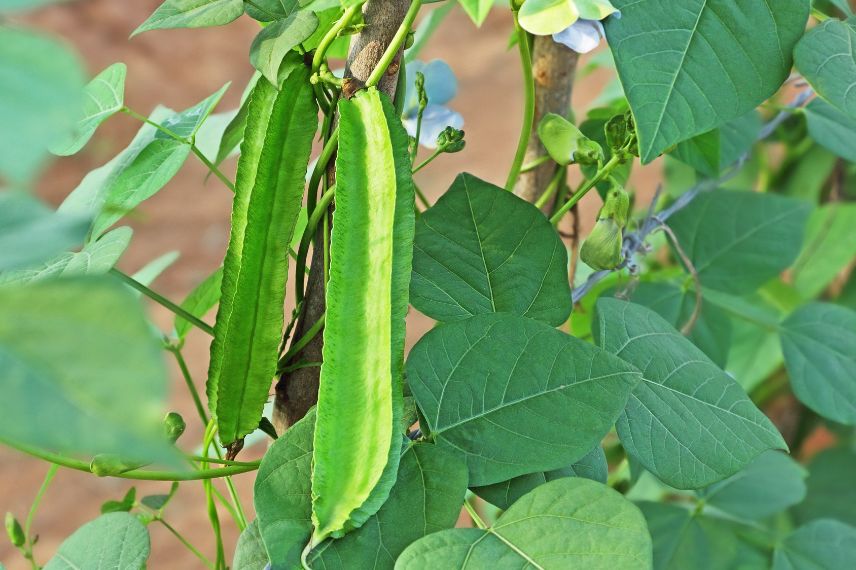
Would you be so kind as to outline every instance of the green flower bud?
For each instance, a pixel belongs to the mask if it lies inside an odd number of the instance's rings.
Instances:
[[[608,146],[615,152],[624,149],[634,156],[638,156],[638,144],[635,129],[635,124],[632,112],[628,111],[623,114],[613,116],[606,124],[604,129]]]
[[[139,468],[142,464],[129,461],[117,455],[111,454],[99,454],[94,457],[90,463],[90,471],[98,477],[116,476],[131,470]]]
[[[20,547],[24,545],[26,541],[26,538],[23,529],[18,521],[11,512],[6,512],[5,523],[7,534],[11,543],[16,547]]]
[[[456,153],[464,149],[466,143],[464,139],[465,133],[463,130],[456,129],[448,125],[437,137],[437,147],[441,152],[450,153]]]
[[[416,72],[416,77],[414,83],[417,95],[419,108],[420,111],[424,110],[427,106],[428,102],[427,94],[425,88],[425,78],[423,72]]]
[[[607,270],[616,268],[622,262],[622,250],[623,236],[621,227],[611,218],[596,221],[595,228],[583,243],[580,252],[580,259],[594,270]]]
[[[173,443],[175,443],[179,437],[183,434],[186,428],[186,424],[181,415],[175,412],[169,412],[165,417],[163,421],[164,430],[168,439]]]
[[[604,160],[604,154],[600,145],[596,142],[587,138],[583,138],[578,141],[578,148],[573,154],[573,161],[578,164],[583,165],[597,165]]]
[[[409,31],[406,37],[404,47],[405,50],[411,48],[415,41],[415,32],[411,30],[412,31]]]

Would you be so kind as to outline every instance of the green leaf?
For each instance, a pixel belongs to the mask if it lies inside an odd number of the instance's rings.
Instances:
[[[0,13],[5,12],[11,12],[34,9],[38,8],[42,6],[63,1],[65,0],[0,0]]]
[[[459,516],[466,492],[467,480],[466,466],[457,455],[428,444],[416,444],[409,447],[402,457],[396,483],[388,499],[375,516],[370,518],[362,528],[343,537],[323,544],[309,556],[310,564],[319,560],[321,568],[346,570],[357,568],[369,570],[393,569],[396,559],[406,547],[426,535],[454,527]]]
[[[194,28],[225,25],[235,20],[243,14],[244,10],[243,0],[166,0],[151,16],[132,33],[131,37],[146,31],[158,29],[181,28]]]
[[[101,514],[105,514],[113,512],[129,512],[134,507],[136,500],[136,489],[132,486],[120,501],[111,500],[104,502],[101,506]]]
[[[495,0],[458,0],[458,2],[476,26],[480,27],[483,23],[493,6]]]
[[[760,116],[753,111],[748,114],[723,125],[718,128],[678,144],[674,151],[669,154],[690,165],[707,178],[715,178],[723,171],[737,162],[752,146],[757,139],[761,126]]]
[[[544,483],[565,477],[583,477],[606,484],[608,474],[608,466],[605,454],[602,447],[598,446],[591,451],[571,466],[551,471],[534,473],[523,475],[496,484],[472,488],[473,493],[502,510],[506,510],[514,503],[523,496]]]
[[[189,140],[194,137],[199,128],[220,100],[229,84],[199,103],[181,112],[167,114],[156,110],[153,116],[162,117],[161,127],[171,132],[177,139],[158,129],[142,130],[126,150],[107,165],[88,175],[78,188],[90,188],[80,191],[85,195],[92,196],[93,205],[98,204],[98,214],[93,224],[92,233],[93,239],[99,236],[117,221],[163,188],[179,171],[190,152]]]
[[[86,244],[80,252],[66,252],[42,265],[0,274],[0,284],[23,284],[52,278],[103,274],[109,271],[116,263],[128,247],[133,233],[131,227],[120,227],[106,234],[96,241]]]
[[[338,105],[340,116],[340,141],[336,165],[337,184],[330,252],[330,274],[326,294],[327,307],[313,461],[313,546],[330,535],[339,536],[362,525],[384,502],[395,480],[401,444],[399,427],[403,413],[403,374],[405,327],[412,262],[414,226],[414,193],[408,149],[409,139],[389,100],[375,89],[368,89]]]
[[[283,308],[288,261],[285,249],[291,239],[301,206],[306,168],[317,124],[316,109],[307,70],[303,68],[291,76],[281,92],[266,82],[258,82],[251,97],[250,112],[238,168],[230,238],[224,264],[220,303],[216,320],[207,388],[210,409],[217,420],[220,437],[225,446],[256,430],[276,369],[283,326]]]
[[[825,303],[812,303],[799,308],[782,323],[781,334],[782,347],[792,389],[799,400],[824,417],[843,424],[856,425],[856,352],[856,311],[838,305]]]
[[[806,494],[805,479],[808,473],[800,464],[782,452],[768,451],[760,455],[744,469],[729,478],[704,489],[699,494],[707,504],[739,518],[757,520],[772,516],[802,501]]]
[[[180,255],[178,251],[173,250],[158,257],[149,262],[131,276],[138,282],[147,286],[152,283],[178,259]],[[143,294],[135,290],[138,294]]]
[[[629,392],[638,381],[638,373],[629,366],[598,348],[537,321],[509,314],[488,314],[437,327],[423,337],[411,351],[407,364],[408,383],[427,422],[422,428],[440,445],[457,450],[467,457],[471,486],[484,486],[532,472],[559,469],[577,461],[602,440],[625,405]]]
[[[804,297],[809,299],[817,296],[851,263],[856,255],[856,234],[853,230],[856,225],[856,204],[830,203],[815,210],[809,219],[807,227],[804,247],[792,269],[792,282],[797,291]]]
[[[739,294],[751,292],[786,269],[796,258],[802,246],[804,230],[810,211],[810,205],[802,201],[771,194],[719,190],[701,194],[687,207],[670,218],[669,224],[698,274],[703,288],[711,288],[726,292]]]
[[[234,556],[232,567],[233,570],[264,570],[267,565],[269,560],[267,555],[259,528],[259,521],[255,520],[246,527],[239,537]]]
[[[348,561],[348,568],[391,569],[398,554],[409,544],[431,532],[453,527],[460,511],[467,483],[465,466],[458,457],[429,444],[418,444],[407,447],[401,458],[398,476],[387,501],[362,527],[341,538],[325,542],[309,556],[312,567],[339,568],[344,560]],[[315,413],[313,409],[306,417],[293,426],[274,443],[263,459],[255,485],[255,502],[260,530],[275,569],[300,569],[300,553],[312,534],[310,474]]]
[[[653,310],[675,328],[679,330],[689,322],[696,307],[696,296],[693,291],[684,289],[672,283],[660,283],[642,282],[633,290],[630,300]],[[691,331],[687,337],[716,364],[721,367],[725,366],[731,344],[731,322],[727,314],[714,304],[702,302],[699,315]]]
[[[275,22],[262,29],[252,43],[250,51],[250,62],[266,78],[275,86],[279,86],[280,68],[289,52],[313,34],[319,23],[318,17],[311,10],[300,10],[293,13],[286,18]]]
[[[599,483],[579,478],[565,478],[544,484],[522,498],[501,515],[490,529],[454,529],[432,534],[416,542],[404,551],[394,567],[399,570],[513,568],[586,568],[592,570],[610,570],[618,568],[650,569],[652,553],[651,540],[643,517],[639,510],[617,492]]]
[[[221,292],[223,276],[223,267],[219,267],[196,287],[185,299],[181,304],[181,307],[189,312],[193,315],[201,318],[218,303],[221,297]],[[177,339],[182,340],[186,337],[192,326],[189,322],[176,315],[174,323]]]
[[[567,252],[559,236],[541,212],[531,204],[500,188],[467,174],[461,174],[436,204],[421,215],[417,222],[411,302],[417,310],[439,321],[457,321],[474,315],[498,312],[516,313],[557,326],[566,321],[571,311],[570,289],[567,276]]]
[[[614,0],[614,4],[621,12],[621,18],[609,18],[606,22],[606,33],[620,77],[635,117],[642,160],[646,164],[673,145],[715,128],[752,110],[776,92],[790,73],[792,49],[803,33],[809,13],[809,3],[803,0],[776,0],[738,3],[733,0],[689,0],[677,11],[671,3],[658,0]]]
[[[839,520],[852,526],[856,526],[856,511],[852,507],[856,502],[856,488],[850,478],[842,475],[856,472],[856,452],[846,447],[839,447],[822,451],[813,458],[808,466],[809,476],[806,483],[808,488],[806,499],[794,509],[795,518],[801,523],[819,519],[830,518]]]
[[[48,155],[48,147],[69,136],[74,127],[74,122],[83,103],[84,73],[79,59],[63,45],[52,38],[0,25],[0,95],[0,124],[4,125],[0,133],[0,176],[13,183],[26,184],[38,173]]]
[[[856,54],[853,50],[853,43],[856,39],[856,18],[850,18],[845,21],[831,18],[806,33],[794,49],[794,62],[798,70],[820,96],[851,118],[856,119],[856,94],[853,90],[852,79],[856,73]]]
[[[627,406],[617,423],[618,434],[627,452],[665,483],[679,489],[701,488],[736,473],[766,449],[786,449],[784,440],[766,416],[756,408],[737,382],[716,366],[697,348],[657,314],[642,306],[613,299],[602,298],[597,301],[597,318],[594,335],[598,345],[636,367],[642,372],[643,380],[631,393]]]
[[[153,450],[152,433],[159,433],[167,381],[160,343],[153,336],[138,302],[124,286],[112,279],[86,278],[54,280],[30,283],[23,287],[0,287],[0,367],[4,372],[4,397],[0,402],[0,437],[44,448],[75,453],[120,453],[124,456],[144,455]],[[121,390],[116,389],[116,378],[122,378]]]
[[[822,146],[842,158],[851,162],[856,162],[856,117],[846,115],[822,99],[816,98],[807,105],[804,109],[810,136]]]
[[[0,254],[0,272],[8,272],[45,262],[58,253],[81,244],[86,235],[89,223],[89,218],[73,213],[53,212],[40,202],[26,194],[11,192],[1,192],[0,197]],[[1,276],[0,281],[6,281]]]
[[[834,520],[816,520],[789,534],[775,549],[772,570],[835,570],[848,567],[856,558],[856,528]]]
[[[768,568],[769,563],[765,554],[757,551],[747,545],[742,544],[732,524],[723,520],[696,514],[684,507],[675,505],[647,502],[637,503],[644,514],[653,540],[654,566],[657,570],[682,570],[693,569],[716,570],[733,570],[737,568]]]
[[[103,515],[79,528],[61,544],[56,555],[44,566],[45,570],[75,570],[83,567],[89,570],[135,569],[144,567],[150,552],[150,539],[148,531],[136,516],[122,512]]]
[[[89,82],[84,89],[85,98],[83,103],[82,114],[77,121],[74,134],[60,144],[56,144],[51,147],[51,152],[61,156],[73,155],[86,145],[100,124],[123,108],[124,102],[124,92],[127,69],[125,63],[116,63],[105,69]]]

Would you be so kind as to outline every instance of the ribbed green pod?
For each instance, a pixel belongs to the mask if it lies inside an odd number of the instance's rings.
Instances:
[[[414,191],[407,149],[408,137],[386,96],[371,88],[340,104],[340,143],[336,165],[337,183],[330,258],[331,264],[327,295],[327,312],[314,444],[312,489],[314,534],[313,546],[328,536],[340,536],[362,524],[383,505],[395,480],[402,440],[399,423],[402,412],[402,394],[405,328],[414,231]]]
[[[227,445],[245,436],[257,427],[276,370],[283,325],[283,305],[288,263],[287,252],[301,206],[305,184],[304,178],[317,125],[317,112],[307,69],[302,66],[289,75],[279,91],[266,80],[259,80],[250,97],[248,118],[238,166],[230,239],[224,263],[221,300],[216,320],[207,388],[209,406],[217,421],[221,441]]]

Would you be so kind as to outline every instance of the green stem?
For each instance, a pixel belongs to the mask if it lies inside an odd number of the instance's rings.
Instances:
[[[416,194],[420,201],[426,209],[432,207],[429,201],[421,189],[414,182],[414,189]]]
[[[436,149],[432,154],[421,163],[412,170],[412,174],[415,174],[430,163],[436,158],[444,152],[442,149]]]
[[[512,191],[518,179],[523,163],[534,121],[535,111],[535,90],[531,55],[530,50],[529,35],[520,25],[517,11],[513,11],[513,18],[522,66],[525,98],[523,120],[517,150],[505,186],[506,190]]]
[[[187,458],[196,462],[201,462],[219,464],[230,466],[237,466],[254,467],[258,468],[260,465],[260,461],[246,461],[248,462],[226,460],[226,459],[211,457],[207,457],[199,455],[186,455]]]
[[[521,168],[521,173],[529,172],[535,169],[541,165],[551,160],[551,156],[545,155],[537,158],[528,163],[524,164]]]
[[[120,111],[140,121],[153,127],[173,139],[189,146],[191,150],[209,170],[213,174],[219,178],[234,194],[235,186],[219,169],[219,168],[208,160],[192,140],[180,136],[168,129],[131,109],[127,107],[123,107]]]
[[[488,525],[485,523],[469,500],[470,499],[465,497],[464,506],[474,523],[479,529],[487,529]]]
[[[128,285],[190,323],[211,336],[214,336],[214,328],[174,303],[128,275],[115,268],[111,268],[110,273],[122,280]]]
[[[178,481],[207,480],[245,473],[257,470],[258,465],[253,464],[246,466],[227,466],[222,468],[206,469],[194,471],[165,471],[136,469],[112,476],[117,478],[139,480],[164,481]],[[89,463],[50,452],[25,444],[8,440],[0,437],[0,443],[29,455],[60,466],[84,472],[91,473]]]
[[[389,45],[378,62],[377,66],[373,69],[366,82],[366,87],[371,87],[377,85],[397,55],[403,45],[419,11],[422,5],[422,0],[413,0],[400,26],[396,32]]]
[[[308,254],[308,250],[322,217],[326,214],[328,207],[332,201],[335,194],[335,184],[325,191],[309,218],[299,245],[295,279],[295,289],[296,303],[301,303],[305,295],[304,289],[305,263]]]
[[[312,68],[312,72],[318,72],[325,58],[326,52],[342,30],[349,25],[350,21],[361,11],[363,3],[362,1],[346,9],[342,16],[321,39],[313,57]]]
[[[317,190],[330,162],[338,147],[338,138],[339,130],[337,125],[332,132],[324,145],[311,175],[308,187],[307,213],[311,215],[317,207],[315,198]],[[300,257],[298,252],[298,262],[300,262]]]
[[[560,166],[557,170],[544,192],[535,202],[535,206],[539,209],[543,208],[549,199],[556,191],[561,183],[565,179],[566,171],[566,167]]]
[[[203,487],[205,492],[208,516],[214,533],[217,547],[216,558],[216,566],[217,570],[226,569],[225,556],[225,551],[223,542],[220,522],[213,491],[214,491],[213,483],[209,480],[204,480]],[[216,422],[212,419],[207,426],[205,435],[203,441],[203,455],[207,456],[214,439],[216,431]],[[202,463],[203,469],[208,466],[206,463]]]
[[[617,153],[611,157],[609,161],[589,180],[583,184],[579,190],[561,207],[556,212],[550,219],[551,223],[555,225],[559,222],[564,215],[598,183],[608,176],[614,168],[618,166],[622,160],[621,156]]]
[[[24,524],[24,536],[26,541],[25,548],[25,556],[30,562],[34,570],[39,568],[35,561],[33,553],[32,528],[36,512],[42,500],[59,468],[58,464],[51,464],[39,489],[34,498]]]
[[[288,364],[289,360],[297,354],[323,329],[325,322],[326,313],[324,313],[297,342],[293,344],[289,350],[281,358],[279,362],[279,368],[283,368]]]
[[[209,560],[173,527],[164,520],[160,518],[155,519],[160,523],[171,533],[191,552],[207,567],[213,570],[215,565]]]
[[[185,382],[194,402],[197,412],[203,424],[207,425],[210,421],[197,389],[196,388],[191,376],[185,360],[179,348],[171,345],[166,349],[173,353]]]

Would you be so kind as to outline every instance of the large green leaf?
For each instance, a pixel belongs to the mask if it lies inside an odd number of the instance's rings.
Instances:
[[[256,519],[246,527],[239,537],[234,556],[232,567],[233,570],[265,570],[269,560],[259,528],[259,523]]]
[[[645,282],[639,284],[632,292],[632,301],[655,311],[675,328],[680,329],[689,322],[696,308],[696,296],[693,291],[684,289],[672,283],[653,283]],[[688,337],[701,350],[718,366],[724,367],[727,361],[731,340],[731,323],[727,314],[714,304],[706,303],[702,298],[700,312]]]
[[[776,92],[790,73],[792,49],[803,33],[809,12],[809,2],[802,0],[775,0],[739,2],[735,0],[685,0],[678,10],[670,0],[614,0],[613,4],[621,11],[621,18],[609,18],[606,23],[606,32],[622,83],[635,117],[642,161],[646,164],[673,145],[715,128],[752,110]]]
[[[792,282],[797,291],[805,298],[814,298],[826,288],[842,270],[846,268],[856,257],[856,234],[853,230],[856,225],[856,204],[840,203],[830,203],[814,210],[807,224],[805,244],[792,269]]]
[[[804,404],[826,418],[849,425],[856,425],[856,312],[840,305],[821,303],[812,303],[798,309],[782,323],[781,334],[782,348],[793,392]]]
[[[706,503],[737,517],[748,519],[762,519],[780,512],[802,501],[806,494],[806,486],[804,481],[808,472],[797,462],[781,452],[767,451],[759,456],[744,469],[732,476],[703,490],[699,493]]]
[[[156,29],[181,28],[194,28],[225,25],[233,21],[242,15],[244,11],[244,5],[243,0],[165,0],[148,19],[133,32],[132,37],[143,32]]]
[[[166,390],[166,374],[159,342],[153,335],[136,298],[122,285],[110,279],[87,278],[54,280],[0,288],[0,368],[3,372],[4,397],[0,402],[0,436],[26,444],[75,453],[121,453],[128,455],[144,454],[151,450],[147,436],[151,426],[159,427]],[[121,389],[117,389],[117,378],[121,378]]]
[[[484,569],[507,570],[524,568],[612,570],[616,568],[650,569],[652,556],[651,540],[643,517],[639,510],[617,492],[602,484],[579,478],[563,478],[543,485],[526,495],[504,512],[489,529],[454,529],[432,534],[418,541],[406,549],[396,563],[395,570],[464,569]]]
[[[613,299],[601,298],[597,303],[595,338],[600,346],[638,368],[644,379],[633,391],[617,426],[619,436],[627,452],[664,482],[679,489],[700,488],[734,474],[767,449],[786,448],[785,442],[771,422],[757,409],[737,382],[711,362],[702,352],[658,315],[645,307]]]
[[[702,286],[737,294],[751,292],[786,269],[796,258],[802,246],[804,230],[811,206],[803,201],[772,194],[720,190],[701,194],[687,207],[670,218],[669,225],[698,273]]]
[[[79,245],[85,238],[89,223],[89,218],[75,213],[53,212],[39,201],[24,193],[8,192],[0,192],[0,272],[9,272],[48,261],[52,257],[63,251]]]
[[[677,145],[671,155],[690,165],[703,175],[709,178],[715,178],[724,170],[738,161],[742,155],[748,151],[756,140],[761,127],[760,115],[753,111],[746,115],[731,121],[711,131],[694,137]]]
[[[185,139],[189,141],[193,139],[207,119],[219,103],[231,84],[227,82],[224,86],[198,103],[180,112],[167,117],[160,125],[174,135]],[[155,135],[155,139],[162,139],[173,140],[171,135],[159,129]]]
[[[133,233],[131,227],[121,227],[109,232],[96,241],[86,244],[80,252],[66,252],[41,265],[0,274],[0,284],[21,284],[50,278],[105,274],[112,268],[127,248]]]
[[[439,444],[458,451],[467,457],[471,486],[484,486],[528,473],[558,469],[576,462],[601,441],[623,409],[630,391],[638,381],[638,371],[602,350],[540,322],[509,314],[487,314],[437,327],[423,337],[411,351],[407,364],[408,383],[427,422],[422,428]]]
[[[124,104],[124,92],[127,69],[124,63],[116,63],[105,69],[89,82],[84,89],[85,98],[83,104],[82,115],[78,118],[74,134],[60,143],[52,146],[51,152],[58,155],[65,156],[74,154],[87,144],[97,128],[102,122],[121,110]]]
[[[417,223],[411,298],[414,308],[439,321],[455,321],[479,314],[499,312],[514,313],[543,321],[555,326],[563,324],[571,312],[571,299],[567,273],[567,252],[560,238],[549,222],[537,208],[512,194],[468,174],[461,174],[437,203],[420,217]]]
[[[398,475],[387,502],[363,526],[340,539],[331,539],[319,546],[310,556],[311,566],[322,568],[340,568],[343,560],[350,564],[350,568],[371,569],[392,568],[396,557],[409,544],[431,532],[453,527],[460,511],[467,483],[465,466],[458,457],[432,445],[418,444],[407,447],[401,458]],[[300,553],[312,534],[310,479],[313,431],[315,414],[312,410],[306,417],[293,426],[273,444],[263,460],[255,486],[255,502],[260,530],[275,569],[300,569]]]
[[[138,569],[144,567],[150,552],[150,537],[146,528],[137,517],[125,512],[118,512],[103,515],[79,528],[61,544],[56,554],[45,566],[45,570],[75,570],[83,568],[90,570]]]
[[[608,465],[602,446],[598,446],[577,462],[567,467],[551,471],[534,473],[523,475],[496,484],[471,488],[474,493],[502,510],[506,510],[515,502],[523,496],[542,484],[557,479],[565,477],[582,477],[603,483],[607,483],[608,471]]]
[[[768,568],[769,563],[765,554],[747,545],[742,544],[733,526],[729,522],[695,513],[682,506],[649,502],[640,502],[639,506],[645,516],[653,541],[654,569],[659,570],[733,570],[737,568]]]
[[[83,101],[84,76],[80,62],[66,47],[53,39],[21,30],[0,25],[0,102],[0,176],[13,183],[27,183],[38,171],[47,157],[49,147],[69,136]]]
[[[856,559],[856,528],[835,520],[816,520],[794,531],[775,547],[772,570],[837,570],[851,566]]]
[[[839,447],[825,450],[815,456],[808,465],[809,475],[807,482],[807,495],[805,500],[794,509],[796,519],[802,523],[817,519],[832,518],[856,527],[856,511],[852,507],[856,502],[856,488],[849,477],[841,476],[843,474],[856,472],[856,452],[846,447]]]
[[[837,108],[852,118],[856,119],[856,93],[853,89],[853,78],[856,73],[856,53],[853,49],[853,45],[856,40],[856,18],[852,17],[845,21],[830,18],[815,28],[809,31],[797,45],[794,51],[794,58],[797,69],[820,95]]]
[[[330,535],[339,536],[361,525],[382,506],[395,480],[401,443],[398,430],[403,412],[403,375],[405,327],[412,262],[414,226],[414,192],[408,150],[408,137],[388,98],[373,88],[339,103],[340,141],[336,165],[337,184],[330,252],[330,274],[326,294],[327,307],[313,461],[313,545]]]
[[[306,169],[317,124],[316,109],[307,69],[292,74],[281,92],[266,82],[258,82],[251,98],[250,112],[238,168],[230,238],[225,258],[221,290],[221,300],[216,319],[207,387],[209,406],[217,420],[220,439],[227,445],[256,430],[275,373],[283,327],[283,307],[288,264],[286,249],[291,240],[301,207]]]
[[[282,19],[278,20],[262,29],[252,43],[250,51],[250,62],[259,71],[274,85],[279,86],[280,68],[286,55],[303,41],[310,37],[319,25],[318,17],[311,10],[299,10]]]
[[[856,162],[856,116],[850,116],[842,112],[822,99],[816,98],[807,105],[804,110],[810,135],[816,141],[825,148],[848,161]]]
[[[226,126],[221,137],[216,155],[213,161],[215,165],[219,165],[238,148],[243,138],[248,116],[249,102],[249,97],[262,74],[256,72],[249,81],[242,97],[241,105],[235,115]]]

